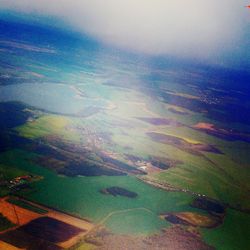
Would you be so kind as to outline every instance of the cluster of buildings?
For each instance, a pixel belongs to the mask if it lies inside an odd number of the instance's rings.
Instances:
[[[15,179],[10,180],[9,185],[10,183],[9,187],[12,189],[20,189],[27,186],[28,183],[32,180],[33,176],[34,175],[23,175],[25,176],[20,176],[13,178]]]

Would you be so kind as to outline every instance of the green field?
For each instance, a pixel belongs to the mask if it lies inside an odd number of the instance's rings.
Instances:
[[[16,128],[20,135],[30,139],[45,138],[45,142],[47,136],[56,136],[67,143],[73,143],[86,146],[95,152],[95,150],[102,150],[111,152],[117,155],[121,161],[126,162],[125,153],[133,155],[147,160],[149,156],[166,157],[173,159],[179,159],[185,163],[166,171],[162,171],[158,174],[149,174],[149,178],[153,178],[163,183],[167,183],[180,188],[187,189],[194,192],[203,194],[230,204],[234,206],[239,203],[243,210],[250,208],[250,202],[247,198],[250,187],[248,180],[250,176],[248,168],[245,166],[248,162],[246,157],[241,157],[245,162],[241,163],[236,157],[238,153],[246,152],[247,146],[241,142],[228,142],[212,136],[203,134],[188,127],[189,121],[185,121],[187,125],[176,128],[172,126],[154,126],[138,120],[134,116],[153,116],[149,113],[153,111],[155,117],[160,117],[162,108],[161,106],[155,111],[151,105],[152,111],[140,105],[129,108],[130,103],[120,98],[117,102],[115,98],[115,105],[119,108],[112,110],[107,110],[108,116],[105,116],[101,113],[84,119],[80,118],[74,118],[70,119],[62,116],[52,115],[48,115],[42,116],[33,121]],[[160,143],[152,140],[145,134],[150,131],[157,132],[176,137],[194,145],[198,143],[214,145],[223,152],[223,154],[205,153],[201,153],[204,155],[195,155],[175,147],[174,145]],[[97,143],[95,142],[102,133],[111,134],[110,139],[101,141]],[[179,119],[178,115],[164,115],[169,119]],[[132,105],[133,98],[136,98],[136,93],[132,92],[129,98]],[[235,147],[234,154],[228,150]],[[104,91],[103,98],[107,98]],[[244,152],[242,149],[242,143],[244,146]]]
[[[10,166],[14,165],[21,169],[44,177],[42,180],[32,183],[32,190],[18,193],[28,199],[79,216],[90,219],[96,223],[100,223],[107,216],[111,213],[123,210],[131,209],[131,212],[125,213],[116,213],[104,221],[114,232],[117,231],[129,233],[129,225],[125,223],[121,224],[117,222],[125,220],[131,221],[132,217],[135,226],[134,233],[140,231],[146,233],[152,233],[156,230],[169,225],[167,222],[161,221],[156,217],[161,213],[176,211],[197,211],[189,206],[193,199],[190,195],[184,193],[166,192],[162,190],[154,188],[140,181],[135,177],[126,176],[122,177],[109,177],[105,176],[95,177],[77,177],[73,178],[65,177],[61,177],[48,170],[30,162],[33,156],[25,151],[15,150],[0,155],[0,161],[8,162]],[[110,182],[113,185],[129,189],[139,194],[135,199],[130,199],[126,197],[117,196],[117,197],[103,195],[99,191],[110,186]],[[150,210],[147,212],[143,212],[141,216],[137,216],[141,208],[143,211]]]
[[[223,225],[215,229],[211,230],[203,230],[203,236],[206,242],[216,247],[216,249],[222,250],[226,250],[230,249],[231,250],[246,249],[246,246],[249,246],[250,242],[249,236],[250,216],[249,214],[245,214],[234,210],[228,209],[226,218]]]
[[[156,233],[161,229],[170,226],[170,224],[166,225],[166,223],[164,220],[160,219],[158,215],[154,213],[150,210],[145,208],[133,208],[135,209],[130,209],[118,211],[110,216],[110,217],[104,219],[105,221],[105,225],[109,228],[114,232],[120,234],[136,234],[138,235],[143,234]]]
[[[32,190],[21,193],[20,194],[33,201],[65,211],[81,217],[90,219],[96,223],[100,223],[104,224],[112,231],[118,233],[147,234],[155,233],[160,229],[171,225],[158,217],[160,213],[170,212],[193,211],[200,211],[189,206],[193,199],[191,195],[175,192],[167,192],[154,188],[139,181],[134,177],[124,176],[126,177],[79,177],[71,178],[58,176],[52,172],[30,162],[30,159],[36,156],[19,150],[16,150],[1,154],[0,161],[8,162],[9,166],[16,165],[20,170],[28,171],[34,174],[44,176],[41,181],[32,183]],[[234,210],[229,209],[226,215],[225,223],[216,229],[211,229],[203,230],[204,237],[209,244],[216,245],[221,245],[221,235],[223,232],[223,238],[228,242],[225,249],[241,249],[239,248],[230,248],[226,247],[230,245],[232,234],[235,242],[246,241],[247,228],[250,225],[249,216]],[[119,196],[115,197],[102,194],[98,191],[111,185],[110,183],[124,188],[128,188],[139,194],[138,197],[134,199]],[[233,227],[238,224],[239,233],[233,234]],[[60,192],[63,185],[65,192]]]
[[[158,217],[161,213],[174,212],[200,211],[189,206],[194,197],[187,192],[206,196],[227,204],[236,210],[228,209],[225,219],[225,223],[216,229],[203,230],[203,237],[210,245],[221,246],[220,233],[225,234],[225,239],[229,239],[232,232],[230,226],[235,224],[249,227],[248,215],[240,212],[250,208],[249,194],[250,186],[249,181],[248,156],[245,156],[249,143],[237,141],[227,141],[195,130],[190,127],[201,121],[221,126],[219,122],[206,118],[203,114],[187,110],[180,107],[154,100],[143,94],[130,89],[123,92],[112,86],[100,85],[96,90],[90,85],[77,85],[78,90],[88,94],[88,101],[92,100],[96,106],[104,105],[103,111],[89,108],[94,114],[88,113],[87,117],[71,117],[54,114],[42,114],[20,126],[16,127],[15,131],[21,136],[37,142],[41,140],[68,158],[68,162],[59,158],[52,158],[47,161],[47,169],[39,165],[39,157],[44,156],[43,152],[36,154],[21,150],[11,150],[0,155],[0,163],[11,167],[12,171],[28,172],[45,177],[41,180],[31,184],[31,190],[22,191],[18,194],[32,201],[92,220],[96,224],[102,223],[113,232],[120,234],[151,234],[171,225]],[[166,158],[170,160],[181,160],[179,164],[166,170],[149,172],[143,179],[152,180],[162,184],[170,185],[186,192],[167,192],[148,185],[139,180],[134,175],[120,176],[69,177],[59,175],[55,173],[81,154],[63,151],[60,143],[73,149],[74,144],[78,149],[85,148],[91,151],[88,160],[103,163],[98,154],[99,151],[111,153],[117,160],[130,165],[137,164],[135,160],[132,164],[126,156],[129,155],[147,163],[153,157]],[[173,143],[164,143],[153,140],[146,134],[152,132],[162,134],[183,142],[191,147],[200,144],[207,146],[211,145],[223,153],[220,154],[190,150]],[[110,185],[124,188],[135,192],[139,195],[134,199],[118,196],[114,197],[101,194],[100,190],[110,187]],[[165,119],[171,124],[152,124],[137,118],[140,117]],[[189,93],[184,94],[175,92],[175,95],[193,100]],[[185,115],[169,112],[171,108],[179,112],[185,112]],[[238,235],[239,239],[246,239],[244,233]],[[170,87],[178,89],[181,87],[177,84]],[[238,215],[238,221],[232,221]]]

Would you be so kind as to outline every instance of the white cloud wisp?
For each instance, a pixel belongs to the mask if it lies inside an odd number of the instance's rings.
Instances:
[[[237,43],[243,32],[244,24],[246,20],[247,10],[243,7],[249,2],[238,0],[128,0],[62,0],[0,0],[0,8],[10,9],[25,12],[35,12],[46,15],[51,15],[62,18],[68,22],[76,29],[80,31],[104,42],[118,47],[149,54],[160,55],[208,57],[226,49],[232,49]]]

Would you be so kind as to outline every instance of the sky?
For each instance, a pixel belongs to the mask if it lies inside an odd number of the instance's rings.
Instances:
[[[106,44],[131,51],[152,55],[161,55],[198,58],[203,59],[212,58],[220,54],[227,55],[229,59],[231,54],[240,57],[249,43],[245,41],[250,37],[245,30],[250,30],[250,10],[244,6],[250,5],[250,0],[90,0],[20,0],[0,0],[0,8],[17,11],[21,13],[36,14],[56,17],[71,25],[72,29],[79,31],[92,37]]]

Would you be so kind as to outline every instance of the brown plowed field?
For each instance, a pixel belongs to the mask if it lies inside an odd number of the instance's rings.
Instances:
[[[5,197],[0,199],[0,213],[1,213],[6,217],[13,223],[17,225],[23,225],[31,221],[32,220],[37,218],[41,216],[40,214],[34,212],[20,207],[16,205],[12,204],[7,201],[9,197]]]
[[[25,249],[26,244],[30,243],[23,240],[23,244],[18,244],[20,235],[26,235],[25,238],[35,239],[33,241],[39,240],[39,242],[43,241],[43,244],[48,241],[48,245],[53,244],[59,248],[67,248],[72,246],[78,242],[83,236],[91,230],[94,226],[93,224],[85,220],[45,207],[32,202],[28,202],[33,205],[44,209],[48,211],[45,215],[37,213],[10,203],[7,201],[9,197],[5,197],[0,199],[0,212],[6,217],[13,223],[18,225],[5,231],[0,233],[0,249],[9,250]],[[53,230],[53,224],[61,225],[60,229],[61,231],[61,238],[54,242],[49,241],[45,235],[51,230],[50,234],[54,235]],[[44,220],[49,220],[51,227],[43,227],[43,224],[36,225],[36,222],[42,221]],[[40,230],[37,235],[33,235],[33,230]],[[24,229],[26,229],[33,226],[33,228],[30,232]],[[66,234],[70,230],[73,234]],[[14,246],[9,245],[13,243]],[[46,249],[51,249],[49,248],[43,248]],[[46,230],[43,232],[41,231]]]

